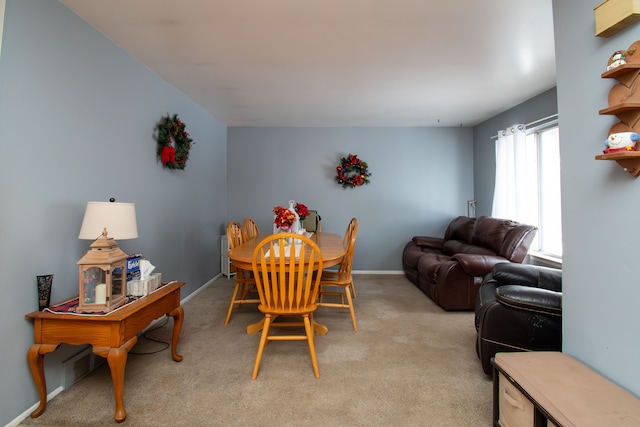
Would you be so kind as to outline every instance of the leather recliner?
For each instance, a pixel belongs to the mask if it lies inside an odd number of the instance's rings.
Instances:
[[[475,311],[475,325],[477,333],[476,350],[486,374],[492,374],[491,360],[497,352],[538,351],[562,351],[562,272],[558,269],[527,264],[500,263],[494,266],[492,271],[484,280],[477,295]]]

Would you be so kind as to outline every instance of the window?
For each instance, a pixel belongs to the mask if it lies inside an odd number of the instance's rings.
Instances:
[[[531,249],[542,254],[556,258],[561,258],[563,253],[562,244],[561,202],[559,129],[556,123],[527,132],[527,141],[537,148],[538,158],[537,176],[538,190],[537,198],[538,210],[538,220],[536,224],[539,228]]]
[[[500,132],[496,144],[496,186],[494,194],[493,213],[495,217],[512,219],[527,224],[535,225],[539,228],[530,250],[536,255],[561,260],[562,254],[561,203],[559,133],[556,120],[525,130],[524,125],[515,125],[511,128]]]

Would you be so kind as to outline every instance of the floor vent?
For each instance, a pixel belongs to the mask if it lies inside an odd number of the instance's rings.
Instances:
[[[106,361],[105,359],[95,355],[91,351],[91,347],[87,347],[79,352],[63,361],[63,379],[62,384],[64,389],[67,389]]]

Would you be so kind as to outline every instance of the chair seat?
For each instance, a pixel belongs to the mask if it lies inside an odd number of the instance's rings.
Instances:
[[[323,285],[329,285],[330,282],[335,284],[335,286],[344,286],[348,285],[352,282],[352,278],[351,274],[347,274],[343,272],[331,271],[323,270],[321,280]]]
[[[297,310],[293,309],[281,310],[269,309],[266,305],[260,304],[258,306],[258,310],[263,313],[269,313],[274,315],[283,316],[298,316],[314,312],[317,308],[318,304],[314,303],[315,304],[310,304],[302,309]]]

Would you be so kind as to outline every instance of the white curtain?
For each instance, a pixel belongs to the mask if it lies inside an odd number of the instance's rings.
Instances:
[[[537,151],[533,139],[527,142],[526,125],[516,124],[504,130],[498,131],[498,138],[495,146],[496,158],[496,173],[492,217],[509,219],[533,225],[538,224],[537,187]]]

